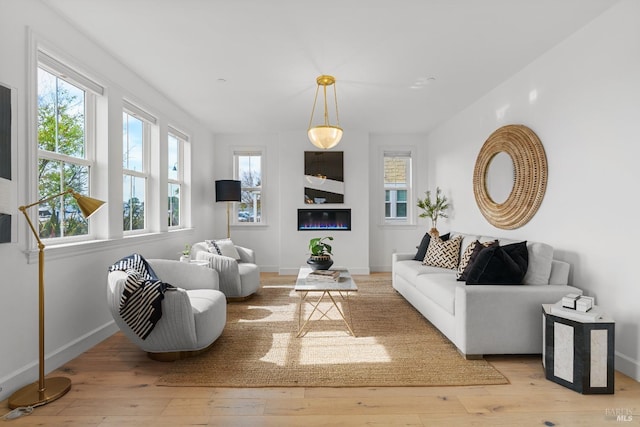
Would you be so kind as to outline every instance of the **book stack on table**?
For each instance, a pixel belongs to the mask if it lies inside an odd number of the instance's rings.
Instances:
[[[340,271],[332,270],[314,270],[309,273],[306,278],[306,282],[338,282],[340,275]]]

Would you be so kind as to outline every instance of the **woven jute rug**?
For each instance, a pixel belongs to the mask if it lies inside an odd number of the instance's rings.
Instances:
[[[247,301],[227,304],[228,318],[223,333],[207,353],[175,362],[160,379],[157,385],[170,386],[252,387],[363,387],[386,386],[445,386],[507,384],[508,380],[486,360],[465,360],[448,340],[391,287],[389,276],[381,278],[370,276],[353,276],[360,290],[350,296],[351,319],[356,337],[351,336],[338,312],[332,309],[325,318],[311,321],[302,337],[297,337],[299,295],[292,289],[296,278],[288,276],[276,276],[263,281],[261,291]],[[337,303],[346,310],[346,302],[338,298]],[[322,302],[320,307],[325,311],[331,304]],[[304,309],[305,316],[311,308],[308,304]],[[319,317],[317,312],[312,319]]]

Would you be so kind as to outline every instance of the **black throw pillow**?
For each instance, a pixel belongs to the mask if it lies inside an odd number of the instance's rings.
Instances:
[[[503,246],[492,246],[482,249],[477,256],[471,268],[468,273],[466,283],[469,285],[479,285],[483,284],[496,285],[520,285],[527,271],[528,265],[528,253],[526,241]]]
[[[413,259],[419,261],[423,261],[426,255],[427,249],[429,245],[431,236],[428,231],[423,237],[420,244],[417,248],[418,250],[416,254]],[[450,233],[440,236],[439,238],[444,241],[448,240],[450,236]]]
[[[473,251],[470,256],[467,264],[457,281],[467,281],[468,275],[472,268],[474,263],[475,263],[480,252],[488,247],[497,246],[499,245],[497,240],[489,242],[485,242],[481,243],[476,240],[476,244],[473,249]]]

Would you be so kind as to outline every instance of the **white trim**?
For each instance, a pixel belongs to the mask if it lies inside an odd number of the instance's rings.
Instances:
[[[189,142],[190,139],[188,135],[178,130],[174,127],[170,125],[168,125],[168,133],[172,134],[179,139],[181,139],[186,142]]]
[[[163,232],[127,235],[123,237],[117,237],[113,239],[96,239],[94,240],[60,244],[56,245],[46,245],[45,256],[47,260],[66,259],[66,258],[94,253],[104,252],[111,249],[118,248],[130,248],[135,244],[141,244],[159,242],[175,237],[175,233],[186,233],[184,240],[188,238],[192,238],[194,234],[194,229],[190,228],[182,228]],[[38,263],[39,253],[37,249],[26,251],[25,255],[29,264],[33,264]]]
[[[157,118],[155,116],[127,100],[128,99],[123,99],[123,109],[129,114],[139,119],[147,122],[156,126],[157,122]]]
[[[239,180],[239,168],[237,156],[260,156],[260,179],[261,183],[260,187],[242,187],[246,190],[259,190],[260,194],[260,222],[240,222],[237,220],[238,204],[234,203],[232,207],[232,217],[230,222],[230,226],[234,226],[243,227],[261,225],[267,225],[267,217],[265,209],[266,167],[266,147],[258,146],[245,147],[237,146],[235,147],[230,147],[232,156],[233,169],[232,173],[233,179]]]
[[[45,374],[47,374],[82,354],[118,331],[119,329],[114,321],[110,321],[65,345],[45,355],[45,366],[48,367]],[[36,358],[19,369],[0,379],[0,400],[6,399],[14,392],[25,385],[38,380],[38,376],[39,366]]]
[[[104,87],[93,80],[57,59],[45,52],[43,46],[37,46],[37,62],[43,66],[46,69],[65,81],[72,80],[82,87],[83,89],[88,90],[98,95],[104,95]]]
[[[621,353],[617,351],[614,353],[615,359],[614,365],[617,371],[621,372],[630,377],[640,382],[640,361],[636,360]]]
[[[390,146],[387,145],[379,147],[377,155],[378,159],[375,166],[375,190],[372,195],[379,226],[399,227],[404,226],[416,226],[416,210],[414,200],[416,196],[416,169],[415,164],[417,160],[418,152],[416,146]],[[410,168],[406,190],[407,190],[407,215],[406,219],[385,219],[385,197],[384,170],[384,158],[393,156],[410,157]]]

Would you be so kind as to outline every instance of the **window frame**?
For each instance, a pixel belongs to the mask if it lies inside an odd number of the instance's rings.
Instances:
[[[168,155],[169,143],[169,138],[174,137],[178,143],[178,159],[176,163],[178,164],[177,170],[178,174],[177,179],[170,178],[167,175],[167,203],[170,196],[172,195],[168,192],[170,184],[178,185],[180,194],[179,199],[179,221],[177,225],[172,225],[167,221],[169,231],[185,228],[187,217],[185,208],[186,204],[185,191],[186,187],[185,180],[186,173],[185,172],[186,163],[185,158],[186,146],[189,142],[188,136],[170,126],[167,133],[167,153]],[[167,158],[167,170],[169,169],[168,156]],[[169,219],[171,214],[170,209],[168,211]]]
[[[416,149],[413,147],[382,147],[380,150],[380,175],[381,189],[378,194],[381,194],[381,201],[378,208],[380,213],[382,225],[397,226],[415,225],[415,217],[416,211],[413,203],[414,193],[415,171],[414,164],[416,156]],[[387,158],[406,158],[408,161],[406,177],[406,185],[402,187],[392,187],[387,185],[385,181],[385,162]],[[397,196],[397,190],[406,190],[406,217],[386,217],[386,206],[387,202],[386,195],[387,190],[394,191]]]
[[[130,176],[133,178],[144,178],[144,193],[145,197],[144,204],[144,213],[143,215],[144,227],[140,229],[124,229],[124,200],[122,200],[122,216],[123,220],[122,229],[124,236],[149,233],[150,227],[149,223],[150,219],[149,210],[151,206],[150,202],[153,198],[149,191],[151,187],[150,181],[152,180],[150,155],[151,151],[151,126],[156,122],[155,117],[125,100],[123,103],[123,127],[124,125],[124,115],[126,114],[141,121],[143,127],[142,138],[142,162],[143,172],[125,168],[122,163],[122,178],[121,185],[124,186],[124,182],[125,176]],[[122,141],[123,146],[125,141]],[[122,198],[124,199],[124,193]]]
[[[33,136],[33,144],[35,155],[33,166],[33,177],[37,177],[39,168],[40,159],[46,159],[67,164],[74,164],[88,168],[87,196],[96,197],[93,185],[95,178],[97,166],[96,156],[97,146],[97,98],[104,95],[104,87],[77,70],[75,66],[71,66],[55,58],[38,45],[35,49],[34,83]],[[39,110],[38,98],[40,94],[38,74],[40,69],[77,88],[84,92],[84,158],[41,149],[38,136]],[[97,234],[90,218],[87,218],[87,234],[53,237],[40,237],[48,246],[95,240]],[[52,196],[48,194],[40,195],[37,178],[33,182],[34,191],[36,195],[33,201]],[[39,212],[33,213],[33,209],[30,213],[30,218],[39,218]],[[34,210],[40,206],[36,205]]]
[[[239,157],[244,156],[260,156],[260,187],[243,187],[241,184],[241,191],[259,191],[260,195],[260,221],[244,222],[238,221],[238,215],[239,203],[234,203],[232,211],[231,225],[235,226],[250,227],[263,226],[267,224],[266,220],[265,209],[265,152],[264,148],[256,147],[250,148],[236,148],[232,150],[233,164],[233,179],[241,181],[239,174],[240,172]]]

